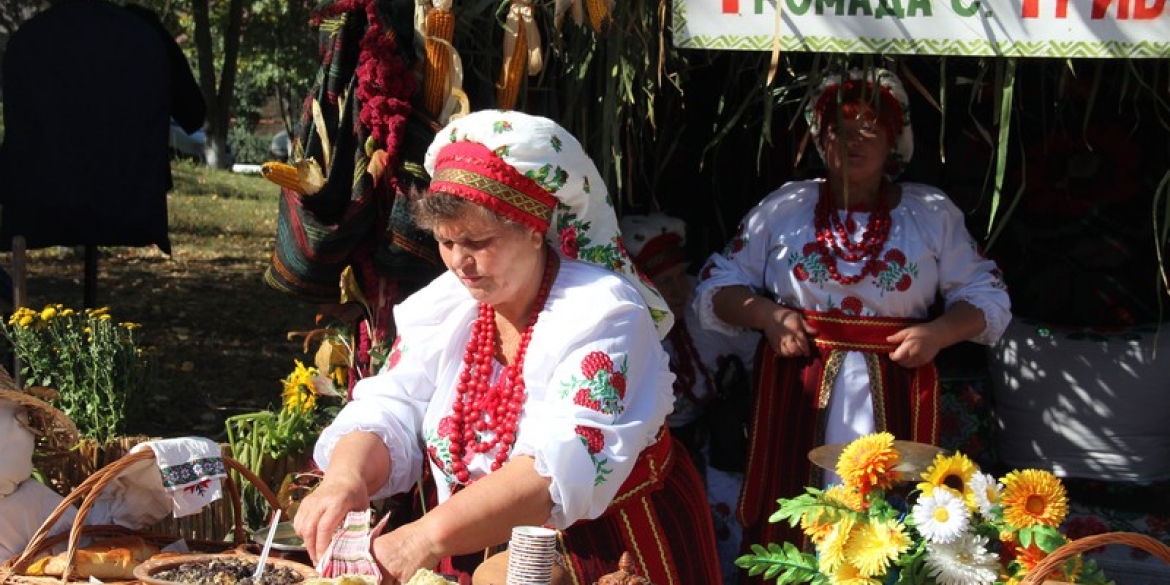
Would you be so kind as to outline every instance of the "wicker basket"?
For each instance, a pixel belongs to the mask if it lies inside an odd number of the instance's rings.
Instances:
[[[1160,559],[1170,565],[1170,548],[1159,540],[1143,534],[1128,532],[1110,532],[1088,536],[1071,541],[1058,548],[1043,559],[1020,581],[1019,585],[1039,585],[1043,583],[1055,583],[1046,580],[1049,575],[1072,557],[1105,545],[1125,545],[1143,550]]]
[[[127,455],[101,469],[86,479],[61,502],[32,537],[23,552],[0,565],[0,585],[63,583],[69,582],[68,570],[62,577],[31,577],[22,574],[32,562],[66,540],[72,571],[72,558],[83,535],[101,537],[124,535],[137,535],[154,544],[164,546],[180,539],[177,535],[154,534],[131,530],[117,526],[86,526],[83,522],[105,487],[134,464],[155,458],[153,450],[145,449]],[[187,543],[192,549],[220,552],[247,543],[249,535],[243,521],[242,506],[238,487],[229,474],[223,479],[234,521],[232,542],[201,541]],[[237,461],[228,456],[222,456],[227,468],[238,473],[256,487],[274,510],[281,508],[277,497],[263,481]],[[50,537],[48,533],[74,503],[78,506],[76,517],[70,531]]]

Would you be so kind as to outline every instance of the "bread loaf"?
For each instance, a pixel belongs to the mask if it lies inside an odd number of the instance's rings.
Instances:
[[[157,553],[159,549],[138,537],[127,536],[105,539],[77,550],[74,557],[74,567],[69,576],[75,578],[119,579],[126,580],[134,579],[133,571],[135,567]],[[67,565],[67,553],[63,552],[56,555],[43,557],[31,564],[25,573],[30,576],[63,576]]]

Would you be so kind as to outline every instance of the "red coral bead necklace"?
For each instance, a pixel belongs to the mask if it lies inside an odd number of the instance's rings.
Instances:
[[[498,336],[494,308],[485,302],[479,304],[477,317],[463,358],[464,366],[456,387],[456,396],[452,405],[454,426],[449,448],[452,458],[448,471],[459,483],[467,483],[471,475],[464,461],[465,454],[485,454],[498,447],[490,469],[498,470],[508,458],[515,441],[519,418],[526,399],[526,389],[523,377],[523,365],[535,324],[548,298],[559,264],[557,253],[545,247],[546,258],[542,279],[527,326],[521,336],[515,357],[504,368],[494,384],[491,380]]]
[[[884,180],[881,185],[869,219],[859,241],[854,242],[851,236],[856,226],[852,216],[853,208],[848,210],[844,221],[839,217],[829,181],[822,181],[820,188],[814,218],[815,235],[818,254],[830,278],[844,285],[853,285],[869,275],[876,276],[879,271],[879,259],[886,243],[892,223],[888,201],[888,185]],[[837,258],[850,262],[864,261],[861,271],[855,275],[840,275],[837,266]]]

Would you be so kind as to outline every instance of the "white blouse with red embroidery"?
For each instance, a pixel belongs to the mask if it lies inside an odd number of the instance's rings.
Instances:
[[[653,443],[672,405],[672,374],[650,314],[638,292],[628,282],[608,270],[580,262],[563,260],[548,300],[535,325],[523,369],[527,395],[512,454],[533,456],[539,474],[551,479],[550,494],[554,503],[550,524],[564,529],[577,520],[598,517],[609,505],[643,449]],[[327,469],[332,449],[342,435],[359,429],[377,434],[388,447],[393,462],[391,478],[375,498],[408,491],[421,475],[424,462],[429,465],[442,503],[460,486],[449,470],[452,405],[472,324],[477,316],[477,303],[449,271],[394,309],[398,335],[384,371],[355,385],[353,399],[322,434],[314,454],[321,469]],[[496,454],[494,450],[463,455],[472,482],[488,473]],[[504,368],[496,361],[493,381]]]
[[[964,223],[963,214],[941,190],[918,183],[900,183],[901,199],[890,211],[892,225],[875,273],[853,284],[843,284],[831,278],[816,249],[815,210],[822,181],[790,182],[767,196],[744,217],[734,238],[721,254],[712,255],[702,269],[694,303],[703,327],[730,334],[744,331],[719,319],[712,310],[713,293],[726,286],[743,285],[786,306],[801,309],[857,315],[924,319],[940,294],[946,308],[963,300],[983,311],[986,327],[973,341],[989,345],[1000,337],[1011,318],[1009,296],[994,262],[982,256]],[[848,354],[832,391],[826,442],[844,442],[875,430],[865,362],[858,354]],[[853,211],[851,240],[859,243],[869,218],[869,212]],[[864,262],[837,260],[841,276],[860,274]],[[838,210],[842,222],[848,221],[848,211]]]

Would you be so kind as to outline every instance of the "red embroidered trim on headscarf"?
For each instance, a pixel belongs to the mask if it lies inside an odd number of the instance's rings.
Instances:
[[[652,279],[663,273],[672,267],[686,263],[686,258],[682,249],[681,237],[675,233],[665,233],[650,239],[633,259],[637,266],[647,277]]]
[[[548,229],[552,212],[556,203],[555,197],[530,178],[522,174],[485,146],[476,142],[460,141],[443,147],[436,158],[429,191],[457,196],[481,205],[502,216],[543,233]]]

